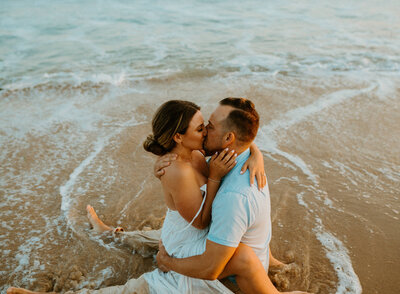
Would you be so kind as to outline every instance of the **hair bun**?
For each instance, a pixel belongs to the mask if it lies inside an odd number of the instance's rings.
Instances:
[[[153,135],[151,134],[152,135],[148,135],[144,143],[143,144],[144,149],[147,151],[152,153],[156,155],[163,155],[167,153],[167,151],[164,147],[160,145]]]

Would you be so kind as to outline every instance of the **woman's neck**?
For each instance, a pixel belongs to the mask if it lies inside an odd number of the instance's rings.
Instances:
[[[177,154],[180,159],[184,161],[191,162],[192,160],[192,152],[193,150],[186,148],[181,145],[176,145],[171,151],[171,153]]]

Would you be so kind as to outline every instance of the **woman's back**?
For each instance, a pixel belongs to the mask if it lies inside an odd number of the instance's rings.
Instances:
[[[192,226],[191,223],[194,219],[189,222],[184,219],[177,210],[168,209],[166,215],[162,229],[161,238],[166,249],[169,254],[179,258],[182,258],[200,254],[204,252],[208,228],[202,229],[198,229]],[[200,188],[204,196],[204,201],[206,198],[206,185],[204,185]],[[202,209],[202,205],[198,208],[198,212]],[[197,213],[193,218],[197,217],[198,213]]]

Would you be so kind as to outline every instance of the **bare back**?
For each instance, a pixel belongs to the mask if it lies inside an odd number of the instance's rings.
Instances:
[[[190,222],[193,218],[200,207],[203,197],[199,188],[207,182],[208,172],[208,167],[204,156],[200,151],[196,150],[192,152],[192,161],[188,162],[180,160],[173,161],[169,167],[165,168],[165,173],[161,178],[164,194],[166,204],[169,209],[178,211],[184,219]]]

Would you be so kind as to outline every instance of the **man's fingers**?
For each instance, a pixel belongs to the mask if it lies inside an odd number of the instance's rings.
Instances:
[[[171,160],[167,158],[162,160],[161,159],[159,166],[158,165],[159,169],[161,169],[170,165],[171,164]]]
[[[172,160],[173,161],[176,160],[177,156],[176,154],[168,154],[159,158],[156,164],[156,169],[159,170],[170,165]]]
[[[165,249],[164,248],[163,243],[161,238],[159,241],[159,250]]]
[[[165,174],[165,170],[164,169],[160,169],[162,170],[158,170],[156,173],[156,176],[159,178],[163,175]]]
[[[172,154],[167,154],[161,157],[163,160],[167,161],[171,161],[176,159],[177,158],[177,154],[171,153]]]

